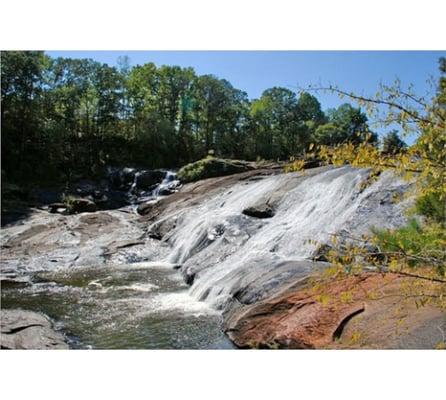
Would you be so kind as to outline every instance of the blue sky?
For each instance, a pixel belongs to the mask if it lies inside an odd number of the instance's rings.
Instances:
[[[230,81],[236,88],[246,91],[250,98],[258,98],[265,89],[275,86],[282,86],[291,89],[318,84],[335,84],[346,90],[362,94],[374,94],[381,82],[390,84],[398,77],[404,84],[412,83],[419,95],[431,90],[427,82],[430,77],[438,77],[438,57],[446,56],[446,52],[412,51],[382,51],[378,52],[366,51],[262,51],[88,51],[48,51],[49,56],[56,57],[91,58],[115,66],[119,56],[129,55],[131,65],[153,62],[157,65],[178,65],[184,67],[193,67],[198,74],[212,74]],[[319,93],[317,96],[324,109],[338,106],[345,101],[332,94]]]

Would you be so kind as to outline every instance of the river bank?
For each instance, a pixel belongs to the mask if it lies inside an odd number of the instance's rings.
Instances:
[[[170,195],[138,203],[140,215],[132,205],[110,210],[64,215],[36,208],[25,218],[2,228],[2,308],[20,308],[43,312],[51,317],[65,334],[71,348],[233,348],[223,331],[239,347],[297,347],[312,348],[349,347],[410,348],[430,347],[440,339],[446,314],[426,308],[415,313],[412,306],[403,306],[403,314],[412,315],[405,332],[417,332],[415,340],[401,340],[400,334],[386,341],[369,335],[368,341],[351,342],[349,338],[357,332],[352,326],[372,313],[361,329],[372,333],[380,320],[378,316],[388,303],[382,302],[376,307],[364,296],[354,295],[347,305],[338,301],[344,284],[330,289],[335,300],[328,308],[314,300],[302,303],[309,278],[327,267],[327,263],[313,260],[319,248],[309,240],[315,238],[321,243],[328,242],[331,233],[345,231],[359,235],[374,226],[397,227],[406,221],[404,213],[410,202],[402,197],[410,185],[386,174],[364,188],[369,171],[344,168],[319,167],[300,173],[283,174],[278,168],[261,168],[221,177],[210,178],[183,185]],[[394,317],[385,329],[390,330],[398,321]],[[377,279],[374,286],[381,289],[384,283]],[[403,200],[394,202],[396,195]],[[420,331],[421,325],[430,327]],[[403,304],[397,300],[395,306]]]

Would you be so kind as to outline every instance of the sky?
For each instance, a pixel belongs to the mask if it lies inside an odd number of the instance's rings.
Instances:
[[[131,66],[151,62],[157,65],[178,65],[182,67],[193,67],[198,75],[209,74],[226,79],[235,87],[246,92],[251,99],[260,97],[263,91],[274,86],[281,86],[294,90],[312,85],[335,85],[347,91],[364,95],[376,93],[380,83],[391,84],[398,77],[403,84],[413,84],[416,93],[423,95],[432,91],[427,81],[432,77],[438,77],[438,57],[446,56],[446,52],[431,51],[306,51],[138,51],[48,51],[47,54],[53,57],[90,58],[111,65],[116,65],[119,56],[129,56]],[[316,95],[324,109],[336,107],[346,101],[340,99],[335,95],[321,92]]]

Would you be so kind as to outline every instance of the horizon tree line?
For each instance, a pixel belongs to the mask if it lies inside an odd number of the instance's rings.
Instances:
[[[156,66],[153,62],[131,67],[127,57],[120,58],[116,67],[88,59],[51,58],[42,51],[3,51],[1,57],[2,177],[11,182],[34,181],[53,182],[100,175],[106,165],[137,166],[148,168],[177,167],[204,157],[210,153],[224,158],[283,160],[303,155],[311,144],[335,145],[348,142],[360,143],[366,140],[378,144],[378,136],[369,129],[367,116],[362,110],[346,103],[335,109],[323,111],[317,98],[306,91],[298,94],[286,88],[276,87],[265,90],[259,99],[249,100],[247,93],[232,86],[230,82],[212,75],[197,75],[193,68],[182,68],[178,66]],[[390,132],[385,147],[391,147],[390,152],[405,147],[396,132]]]

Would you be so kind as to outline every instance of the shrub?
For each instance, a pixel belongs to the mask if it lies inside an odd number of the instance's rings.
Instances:
[[[251,169],[248,163],[236,160],[219,159],[209,155],[205,158],[190,164],[188,164],[180,169],[177,175],[180,180],[185,183],[192,182],[207,178],[213,177],[224,176],[246,171],[247,170]]]
[[[436,192],[430,192],[417,198],[416,203],[416,211],[417,213],[426,217],[430,220],[438,223],[444,226],[446,218],[446,207],[445,200],[441,198],[440,193]]]
[[[445,251],[446,245],[446,231],[440,226],[436,224],[431,224],[423,226],[415,219],[411,219],[406,226],[393,230],[374,230],[375,238],[375,242],[381,251],[388,254],[396,259],[404,260],[409,267],[422,266],[437,267],[439,273],[443,276],[445,271],[446,255]]]

